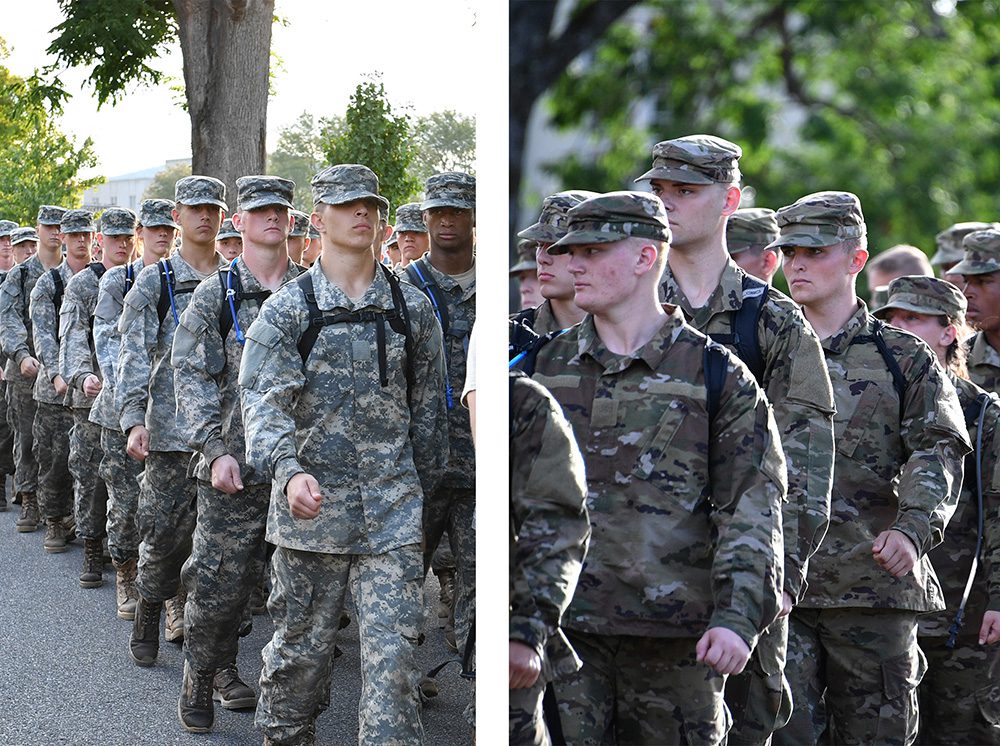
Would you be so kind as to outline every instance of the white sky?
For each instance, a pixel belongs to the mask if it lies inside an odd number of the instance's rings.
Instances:
[[[476,45],[476,11],[479,0],[434,0],[433,4],[403,0],[366,0],[362,13],[351,12],[350,31],[341,30],[345,19],[335,17],[337,7],[357,7],[323,0],[276,0],[276,12],[289,23],[273,27],[272,50],[281,60],[280,69],[272,62],[274,96],[268,105],[268,152],[274,150],[279,132],[306,110],[318,117],[342,114],[363,74],[379,71],[394,110],[409,104],[417,115],[450,108],[468,116],[475,114],[475,98],[468,94],[477,85]],[[114,176],[155,166],[174,158],[190,157],[190,124],[187,114],[178,106],[183,94],[170,88],[184,83],[180,49],[178,44],[152,66],[175,79],[154,88],[134,87],[117,107],[106,104],[99,112],[90,87],[84,87],[85,69],[72,69],[59,77],[72,95],[58,126],[81,143],[87,136],[92,137],[100,165],[82,175]],[[44,52],[54,35],[49,32],[64,19],[55,0],[29,0],[4,9],[1,34],[11,49],[11,55],[0,63],[22,78],[53,60]],[[369,21],[370,34],[356,32],[359,15]]]

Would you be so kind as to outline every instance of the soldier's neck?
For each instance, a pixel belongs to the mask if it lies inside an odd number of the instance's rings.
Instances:
[[[700,308],[707,303],[718,286],[728,261],[728,254],[724,243],[714,239],[713,242],[695,246],[671,247],[668,252],[668,265],[675,281],[693,310]]]
[[[653,294],[637,293],[627,301],[612,308],[595,313],[594,320],[595,327],[602,342],[612,353],[619,355],[631,355],[649,342],[656,334],[668,318],[665,310],[657,301],[654,287]]]
[[[215,249],[215,241],[204,243],[197,243],[182,237],[182,242],[178,253],[182,259],[198,272],[202,274],[207,274],[216,270],[218,266],[218,260]]]
[[[0,259],[0,271],[5,272],[9,271],[14,266],[14,262],[13,255],[9,257]]]
[[[587,313],[581,309],[571,300],[554,299],[550,299],[550,304],[553,314],[557,323],[560,328],[565,329],[581,322]]]
[[[351,299],[359,299],[371,285],[374,280],[376,270],[374,257],[370,249],[358,252],[347,250],[340,250],[335,246],[325,246],[320,260],[322,271],[329,281],[339,287]]]
[[[803,306],[804,314],[821,340],[827,339],[842,330],[858,310],[858,299],[853,289],[838,294],[816,301]]]
[[[39,248],[37,252],[37,255],[44,268],[51,269],[61,264],[63,257],[60,249],[54,249],[54,250]]]
[[[273,246],[256,246],[244,238],[244,248],[242,256],[242,260],[251,273],[263,287],[273,291],[281,285],[288,266],[288,255],[284,243]]]
[[[431,247],[427,255],[427,259],[434,268],[449,276],[463,274],[472,268],[474,260],[474,246],[471,242],[468,246],[455,250],[446,251],[440,248]]]

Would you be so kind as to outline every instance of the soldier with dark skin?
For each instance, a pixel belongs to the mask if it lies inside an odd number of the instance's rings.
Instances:
[[[952,267],[962,261],[964,257],[962,242],[965,236],[972,232],[989,228],[998,228],[1000,224],[980,222],[961,222],[953,225],[937,234],[935,238],[936,246],[936,251],[929,261],[932,267],[936,268],[940,277],[961,289],[965,283],[961,275],[952,273]]]
[[[962,276],[964,294],[968,302],[967,319],[979,331],[967,340],[967,364],[970,380],[991,393],[1000,393],[1000,229],[988,228],[967,234],[963,239],[964,258],[961,262],[952,267],[951,273]]]

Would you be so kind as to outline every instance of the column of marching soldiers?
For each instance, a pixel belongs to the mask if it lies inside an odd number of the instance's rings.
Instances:
[[[545,199],[537,223],[519,233],[521,254],[510,274],[521,278],[522,310],[511,316],[510,743],[635,744],[1000,744],[1000,386],[1000,223],[957,223],[937,235],[939,280],[919,248],[895,246],[872,262],[873,311],[856,296],[856,282],[869,257],[868,232],[858,196],[846,191],[818,191],[777,210],[740,207],[740,146],[713,135],[692,135],[655,144],[645,191],[561,192]],[[770,286],[771,278],[782,264],[791,298]]]
[[[329,704],[337,630],[350,623],[344,600],[351,593],[360,632],[362,680],[358,738],[363,744],[422,742],[421,701],[437,695],[437,683],[417,672],[413,649],[422,640],[424,580],[432,565],[439,580],[446,639],[453,649],[464,651],[474,617],[474,464],[469,417],[460,400],[475,306],[475,177],[459,172],[437,173],[426,182],[424,202],[398,206],[394,231],[375,174],[364,165],[344,164],[325,168],[312,179],[313,217],[292,209],[294,182],[269,175],[238,178],[237,209],[229,220],[224,183],[206,175],[178,180],[174,200],[145,199],[139,212],[109,206],[96,224],[90,211],[42,205],[34,229],[0,221],[0,328],[7,410],[0,469],[13,479],[19,533],[45,526],[44,551],[62,553],[75,538],[83,541],[81,588],[101,586],[106,559],[115,565],[117,617],[133,621],[128,653],[138,667],[155,665],[165,608],[164,638],[183,641],[184,667],[176,713],[184,728],[194,733],[212,730],[215,701],[230,709],[253,708],[267,744],[313,744],[317,718]],[[265,650],[259,697],[236,670],[237,643],[266,602],[276,630]],[[381,260],[385,240],[406,252],[393,269]],[[92,259],[97,236],[101,259]]]

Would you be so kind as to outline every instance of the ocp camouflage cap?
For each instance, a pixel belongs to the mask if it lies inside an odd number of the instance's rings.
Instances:
[[[226,187],[222,181],[213,177],[193,175],[182,178],[175,183],[175,200],[176,204],[191,205],[213,204],[227,211],[229,209],[225,201]]]
[[[172,212],[175,208],[175,203],[167,199],[146,199],[140,205],[140,210],[139,221],[141,226],[147,228],[161,226],[166,226],[179,229],[179,225],[173,219]]]
[[[728,250],[731,255],[738,254],[751,249],[762,249],[779,237],[779,231],[774,211],[768,208],[743,208],[729,216],[726,226],[726,238]]]
[[[851,192],[825,191],[804,196],[791,205],[780,208],[775,215],[780,234],[776,240],[768,244],[768,248],[778,248],[784,246],[820,247],[833,245],[848,239],[859,238],[866,235],[866,227],[858,197]]]
[[[661,201],[652,194],[632,191],[614,191],[588,199],[569,210],[567,234],[547,249],[549,254],[565,254],[569,245],[611,243],[633,237],[640,237],[669,242],[671,237],[667,215]]]
[[[518,262],[513,265],[509,271],[509,275],[514,275],[524,271],[533,270],[537,270],[536,253],[536,249],[537,243],[532,240],[521,239],[518,243],[517,248]]]
[[[946,264],[954,264],[962,261],[964,257],[964,251],[962,245],[964,237],[970,233],[981,230],[1000,227],[997,223],[975,222],[961,222],[953,225],[941,232],[935,237],[937,250],[929,262],[934,266],[940,266]]]
[[[659,142],[652,149],[653,162],[651,169],[635,180],[635,182],[658,179],[694,184],[732,183],[738,181],[741,176],[737,162],[742,155],[742,149],[739,145],[715,136],[702,134],[683,137]]]
[[[276,176],[262,175],[251,175],[239,177],[236,182],[237,190],[237,202],[239,211],[249,211],[271,206],[282,206],[292,210],[292,198],[295,185],[293,181]]]
[[[380,205],[382,210],[388,215],[389,205],[388,199],[379,195],[379,181],[375,173],[366,166],[358,164],[340,164],[324,168],[312,178],[311,183],[314,204],[323,203],[334,205],[343,204],[361,199],[375,199]]]
[[[12,245],[16,245],[25,241],[38,241],[39,239],[35,228],[31,227],[19,227],[12,232],[10,236]]]
[[[397,207],[395,215],[394,236],[400,232],[406,231],[427,233],[427,226],[423,223],[421,205],[418,203],[407,203]]]
[[[237,230],[235,228],[232,219],[228,218],[221,223],[219,232],[216,237],[216,240],[222,240],[230,238],[242,238],[242,234]]]
[[[468,173],[455,171],[435,174],[428,178],[425,184],[425,199],[420,203],[421,211],[439,207],[451,207],[461,209],[475,209],[476,178]]]
[[[92,212],[82,209],[72,209],[65,212],[60,223],[60,230],[64,233],[79,233],[96,232],[97,229],[94,223],[94,217]]]
[[[543,201],[541,211],[537,222],[517,234],[519,238],[526,239],[534,242],[553,243],[565,236],[567,231],[569,210],[587,199],[599,196],[599,193],[583,190],[573,190],[560,192],[546,197]]]
[[[62,215],[66,212],[66,208],[50,205],[40,205],[36,221],[40,225],[58,225],[61,223]]]
[[[19,227],[18,223],[8,220],[0,220],[0,237],[10,236],[14,230]]]
[[[289,235],[290,237],[307,236],[310,223],[310,216],[303,212],[296,210],[292,210],[291,213],[294,219],[293,227]]]
[[[130,209],[119,207],[108,207],[102,213],[100,219],[100,231],[104,236],[123,235],[134,235],[138,219],[136,213]]]
[[[884,318],[888,311],[895,309],[906,310],[929,315],[938,315],[956,319],[964,318],[968,303],[962,292],[952,284],[942,279],[923,276],[904,276],[891,281],[888,287],[888,299],[886,304],[871,312],[877,317]]]
[[[949,270],[949,274],[976,275],[1000,271],[1000,230],[992,227],[967,234],[963,240],[963,247],[964,253],[963,260]]]

